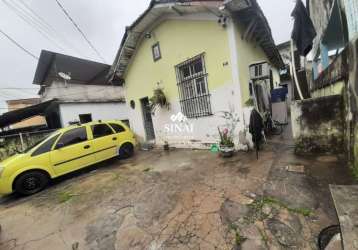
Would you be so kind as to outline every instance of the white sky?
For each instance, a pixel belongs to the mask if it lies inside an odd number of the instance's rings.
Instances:
[[[54,0],[0,0],[0,29],[5,32],[38,57],[41,50],[44,49],[98,61],[98,58],[64,15]],[[108,64],[112,63],[123,35],[126,26],[130,25],[149,5],[150,0],[132,0],[128,1],[122,0],[59,0],[105,59]],[[4,100],[32,97],[37,92],[32,82],[36,67],[37,61],[23,52],[0,34],[0,113],[4,112],[6,107]],[[270,24],[276,43],[286,42],[289,38],[292,28],[292,23],[290,14],[294,6],[294,0],[258,0]],[[69,42],[69,46],[62,50],[45,38],[32,27],[22,20],[10,9],[3,2],[12,2],[20,6],[22,1],[26,3],[57,31],[57,41],[62,44]],[[24,88],[21,90],[4,90],[8,87]]]

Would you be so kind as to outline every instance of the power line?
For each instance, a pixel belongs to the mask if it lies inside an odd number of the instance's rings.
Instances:
[[[27,10],[30,15],[33,19],[37,20],[38,23],[48,30],[48,31],[56,36],[66,44],[66,46],[74,51],[79,55],[82,57],[86,57],[74,46],[72,45],[70,41],[61,34],[50,24],[43,18],[30,6],[23,0],[19,0],[23,6],[25,10]]]
[[[2,0],[3,3],[19,17],[26,23],[31,26],[37,31],[46,39],[50,42],[52,43],[58,48],[63,51],[66,51],[66,49],[61,45],[54,40],[48,33],[48,31],[44,30],[44,28],[40,26],[37,22],[33,20],[33,17],[29,17],[27,12],[17,6],[12,5],[6,0]]]
[[[33,11],[24,1],[20,0],[22,4],[16,3],[16,1],[12,1],[13,7],[18,9],[22,11],[22,13],[26,15],[27,17],[28,18],[38,25],[44,30],[47,32],[52,30],[51,29],[46,22]]]
[[[86,41],[93,50],[97,55],[103,62],[106,62],[102,55],[99,52],[94,46],[77,24],[66,10],[59,1],[60,0],[55,0],[58,5],[62,11],[67,17],[78,31]]]
[[[1,33],[8,39],[13,43],[19,48],[32,57],[37,60],[39,59],[39,58],[26,49],[12,38],[10,36],[0,29],[0,33]]]

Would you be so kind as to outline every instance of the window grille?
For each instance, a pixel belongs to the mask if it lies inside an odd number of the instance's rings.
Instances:
[[[179,96],[182,113],[189,118],[194,118],[212,115],[209,88],[208,90],[207,75],[204,60],[204,54],[200,54],[176,66],[177,84],[178,86]]]

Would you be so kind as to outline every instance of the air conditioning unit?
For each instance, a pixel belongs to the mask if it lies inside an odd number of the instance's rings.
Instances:
[[[266,79],[270,78],[270,68],[268,63],[264,62],[262,63],[258,63],[250,65],[250,79],[253,80],[262,79]]]

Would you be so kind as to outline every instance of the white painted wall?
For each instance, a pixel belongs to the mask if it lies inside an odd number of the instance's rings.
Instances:
[[[127,107],[125,103],[61,103],[59,106],[60,117],[62,126],[67,126],[71,122],[75,121],[79,121],[79,114],[92,114],[92,120],[111,120],[115,119],[122,120],[128,120],[128,112]]]
[[[235,84],[228,83],[220,88],[214,90],[210,90],[212,111],[213,115],[204,117],[194,118],[189,118],[187,123],[173,122],[170,117],[182,111],[178,99],[167,100],[170,102],[170,109],[160,108],[152,115],[154,131],[156,137],[154,142],[158,145],[163,145],[166,140],[170,146],[173,146],[179,148],[208,148],[211,144],[219,142],[218,126],[225,127],[225,120],[220,117],[221,111],[230,111],[241,116],[240,121],[235,132],[235,142],[238,149],[244,149],[243,141],[239,137],[240,132],[243,133],[245,127],[247,130],[246,135],[244,136],[247,141],[251,141],[251,137],[248,132],[249,117],[251,109],[247,108],[243,110],[239,105],[238,99],[239,95]],[[128,107],[131,127],[138,137],[139,141],[144,142],[146,138],[144,127],[143,116],[140,102],[136,100],[136,106],[134,110]],[[193,128],[193,132],[174,132],[165,130],[167,126],[174,126],[176,125],[183,126],[187,125]]]

